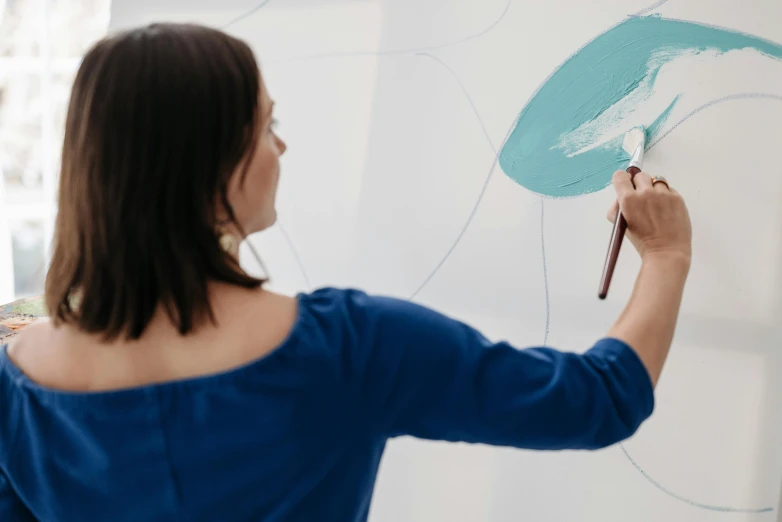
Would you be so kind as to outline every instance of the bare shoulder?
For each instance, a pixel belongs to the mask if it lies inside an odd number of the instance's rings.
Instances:
[[[51,373],[51,369],[57,367],[62,363],[55,347],[59,344],[58,339],[62,334],[46,316],[35,319],[21,330],[18,330],[8,341],[7,354],[9,359],[24,373],[35,381],[42,377],[44,383],[46,377]]]
[[[4,305],[0,305],[0,343],[8,343],[8,356],[15,360],[25,356],[21,352],[30,352],[21,347],[28,345],[35,345],[50,338],[53,332],[53,326],[46,316],[43,296],[36,296],[23,299]]]
[[[299,306],[295,298],[261,289],[251,290],[217,284],[210,293],[216,323],[204,322],[189,335],[181,336],[162,308],[155,314],[141,338],[137,340],[118,339],[106,342],[96,334],[88,334],[71,325],[56,326],[44,317],[31,317],[28,324],[14,330],[8,354],[12,361],[35,382],[55,389],[77,391],[103,391],[209,375],[242,366],[269,353],[283,343],[295,326]]]
[[[269,291],[265,290],[246,292],[238,292],[214,303],[217,322],[222,327],[233,330],[237,328],[245,332],[254,332],[253,338],[264,338],[271,343],[283,341],[294,326],[298,315],[298,307],[297,298]]]

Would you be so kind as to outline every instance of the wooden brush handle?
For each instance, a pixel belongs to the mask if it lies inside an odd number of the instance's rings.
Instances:
[[[627,228],[627,223],[620,209],[618,209],[613,229],[603,270],[600,284],[599,295],[599,299],[606,299],[609,288],[616,265],[621,247]],[[626,170],[631,176],[631,182],[640,171],[639,167],[631,166]]]

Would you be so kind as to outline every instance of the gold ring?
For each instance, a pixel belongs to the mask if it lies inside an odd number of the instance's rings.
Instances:
[[[670,186],[667,181],[665,177],[661,176],[654,176],[652,179],[652,183],[653,187],[656,183],[663,183],[670,190]]]

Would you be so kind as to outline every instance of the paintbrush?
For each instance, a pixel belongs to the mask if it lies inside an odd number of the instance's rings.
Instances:
[[[621,212],[621,208],[618,208],[602,274],[599,292],[599,299],[606,299],[617,261],[621,246],[627,227],[627,223]],[[623,148],[632,157],[626,170],[631,176],[631,182],[637,173],[641,172],[646,138],[644,126],[640,126],[629,131],[624,137]]]

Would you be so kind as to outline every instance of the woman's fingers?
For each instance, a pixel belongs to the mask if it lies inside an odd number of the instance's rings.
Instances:
[[[638,172],[633,179],[635,186],[636,190],[640,191],[644,191],[652,189],[652,180],[649,174],[642,172]]]
[[[613,184],[619,200],[626,194],[635,190],[631,177],[629,173],[625,171],[616,171],[613,176]]]
[[[615,223],[617,215],[619,209],[619,205],[618,200],[615,200],[611,207],[610,208],[607,213],[607,218],[611,223]]]

